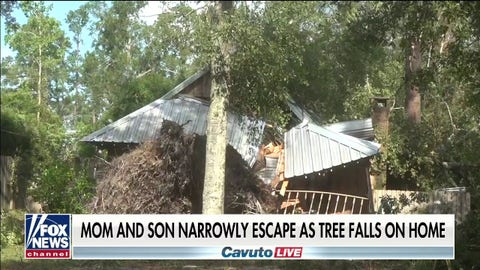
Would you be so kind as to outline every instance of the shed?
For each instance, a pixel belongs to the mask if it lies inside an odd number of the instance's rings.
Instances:
[[[337,132],[310,122],[307,120],[285,133],[284,168],[282,168],[285,179],[281,186],[280,195],[284,196],[282,205],[285,212],[290,205],[300,209],[292,210],[311,213],[336,213],[340,212],[353,213],[368,213],[371,208],[371,189],[369,169],[370,164],[369,159],[380,151],[380,145],[376,143]]]
[[[188,78],[162,97],[114,122],[96,131],[81,139],[81,141],[93,144],[97,146],[122,153],[127,149],[149,140],[154,140],[160,129],[164,120],[172,121],[182,125],[186,134],[206,135],[207,117],[209,109],[208,93],[210,92],[208,78],[208,70],[204,69]],[[228,142],[243,158],[251,167],[255,163],[265,124],[262,120],[253,119],[228,112],[228,124],[227,128]]]
[[[280,195],[282,202],[279,208],[286,210],[291,206],[301,208],[302,213],[335,213],[339,212],[362,213],[368,212],[371,206],[371,189],[369,172],[370,158],[378,153],[380,148],[379,144],[365,140],[373,138],[372,119],[355,120],[324,126],[319,125],[320,118],[290,99],[287,105],[301,123],[294,127],[284,134],[282,149],[269,159],[258,174],[268,183],[275,176],[272,186],[277,187],[281,183]],[[185,80],[159,99],[92,133],[81,140],[110,150],[115,149],[121,153],[130,147],[155,138],[165,119],[182,125],[186,134],[206,135],[207,117],[209,108],[210,82],[208,69],[203,69]],[[265,159],[263,155],[258,155],[266,122],[228,112],[228,142],[243,158],[251,167],[260,160],[260,156]]]

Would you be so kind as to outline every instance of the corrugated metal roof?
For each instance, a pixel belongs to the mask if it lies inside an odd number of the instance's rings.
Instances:
[[[167,100],[163,99],[159,99],[83,138],[81,141],[88,142],[138,143],[154,139],[161,127],[163,120],[168,120],[173,121],[183,126],[184,130],[187,134],[194,134],[205,135],[207,126],[207,116],[209,108],[209,103],[194,98],[186,97],[179,97],[179,98]],[[259,120],[254,120],[229,113],[227,130],[229,144],[240,153],[250,166],[255,162],[264,128],[264,122]]]
[[[374,131],[371,117],[366,119],[346,121],[332,124],[324,126],[326,128],[333,131],[338,132],[352,136],[358,138],[366,140],[372,140],[374,137]]]
[[[316,123],[320,123],[321,121],[320,117],[319,116],[309,112],[307,109],[296,102],[290,97],[288,97],[287,101],[287,105],[288,105],[291,111],[300,121],[300,122],[305,120],[311,122]]]
[[[348,163],[377,154],[380,148],[379,144],[350,136],[333,131],[306,121],[305,122],[291,129],[285,133],[285,177],[290,178],[296,176],[306,175],[312,173],[317,172]]]

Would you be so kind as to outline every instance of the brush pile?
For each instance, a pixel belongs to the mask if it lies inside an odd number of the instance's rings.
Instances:
[[[202,203],[203,182],[205,171],[205,146],[206,141],[204,136],[183,134],[183,128],[174,122],[164,121],[156,140],[144,143],[134,150],[114,159],[104,177],[97,186],[97,195],[92,206],[92,212],[97,213],[120,214],[201,213]],[[252,173],[240,155],[231,147],[227,146],[225,213],[272,213],[275,209],[275,200],[270,194],[270,189]]]

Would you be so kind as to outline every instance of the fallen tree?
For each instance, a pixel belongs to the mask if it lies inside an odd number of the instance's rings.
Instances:
[[[173,122],[164,121],[156,140],[144,143],[134,150],[114,159],[104,177],[97,186],[97,193],[92,204],[92,212],[97,213],[120,213],[127,214],[156,213],[201,213],[202,203],[203,182],[205,171],[205,149],[206,141],[204,136],[184,134],[181,126]],[[270,188],[253,174],[237,151],[228,145],[227,152],[227,157],[225,213],[272,213],[275,209],[275,199],[270,193]]]

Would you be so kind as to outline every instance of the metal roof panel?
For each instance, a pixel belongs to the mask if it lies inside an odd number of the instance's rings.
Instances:
[[[184,131],[188,134],[206,135],[206,128],[207,116],[210,104],[186,97],[180,97],[176,99],[164,100],[158,100],[130,114],[83,138],[82,141],[89,142],[137,143],[155,139],[155,137],[160,129],[163,119],[173,121],[181,125],[185,124]],[[260,120],[253,120],[246,117],[239,117],[234,114],[228,114],[228,126],[231,131],[228,141],[231,146],[238,151],[251,167],[254,164],[263,133],[264,126],[264,122]]]
[[[380,148],[379,144],[336,132],[309,122],[305,122],[296,126],[285,133],[285,177],[290,178],[296,176],[306,175],[314,172],[318,172],[355,161],[364,158],[372,156],[378,153]]]
[[[355,137],[366,140],[370,140],[374,138],[374,131],[371,117],[365,119],[355,120],[340,122],[324,126],[326,128],[333,131],[338,132]]]

